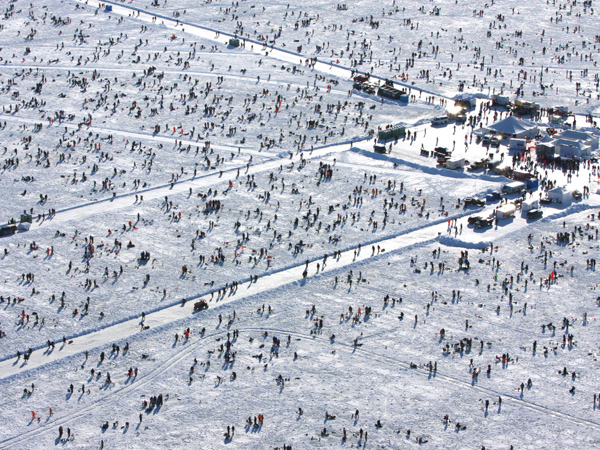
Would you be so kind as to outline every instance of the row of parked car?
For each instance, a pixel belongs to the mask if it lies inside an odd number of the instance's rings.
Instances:
[[[496,135],[487,134],[482,137],[481,138],[481,144],[484,146],[499,147],[501,143],[501,141],[500,137]]]

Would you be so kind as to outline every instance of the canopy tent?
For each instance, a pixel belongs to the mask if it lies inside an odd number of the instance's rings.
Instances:
[[[534,137],[537,133],[537,126],[529,122],[521,120],[513,116],[510,116],[492,125],[488,126],[487,129],[497,133],[514,137],[525,137],[529,136]]]
[[[579,159],[591,156],[591,151],[590,146],[585,144],[581,142],[573,141],[565,139],[558,139],[554,141],[555,148],[555,152],[562,157],[571,158],[575,158]]]

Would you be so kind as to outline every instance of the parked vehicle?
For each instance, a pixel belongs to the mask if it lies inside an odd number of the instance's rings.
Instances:
[[[527,216],[527,219],[533,220],[541,218],[543,215],[543,210],[539,209],[534,209],[527,211],[526,218]]]
[[[552,203],[552,199],[551,199],[547,197],[543,197],[545,198],[541,198],[540,201],[541,204],[550,204]]]
[[[444,125],[448,123],[448,117],[446,116],[440,116],[432,119],[431,123],[433,124],[431,125]]]
[[[526,183],[525,183],[518,181],[513,181],[515,182],[508,183],[502,187],[502,189],[503,193],[508,194],[520,193],[520,192],[524,191],[527,187]]]
[[[476,161],[472,163],[469,165],[468,170],[477,170],[485,167],[487,160],[479,160],[481,161]]]
[[[471,198],[469,197],[467,198],[465,198],[464,203],[465,207],[470,206],[485,206],[485,202],[482,200],[476,197]]]
[[[490,145],[493,147],[499,147],[501,142],[501,139],[497,136],[493,136],[490,140]]]
[[[573,199],[577,200],[581,200],[582,199],[582,195],[580,191],[578,190],[574,190],[572,193],[572,195]]]
[[[388,150],[385,145],[377,144],[375,145],[374,146],[374,151],[377,153],[383,154],[387,154],[388,152]]]
[[[484,217],[477,215],[472,216],[468,217],[467,222],[468,220],[468,224],[473,225],[477,223],[479,221],[483,219],[484,219]]]
[[[486,202],[488,203],[492,203],[501,200],[502,197],[500,193],[496,191],[495,191],[486,196]]]
[[[15,224],[9,224],[0,228],[0,237],[2,236],[6,236],[14,234],[17,232],[17,225]]]
[[[475,228],[478,229],[485,228],[493,225],[493,219],[491,218],[483,218],[485,219],[481,219],[475,223]]]

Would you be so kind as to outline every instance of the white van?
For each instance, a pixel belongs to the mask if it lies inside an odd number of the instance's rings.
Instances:
[[[448,117],[446,116],[440,116],[432,119],[432,122],[431,120],[432,125],[440,125],[447,124],[448,122]]]

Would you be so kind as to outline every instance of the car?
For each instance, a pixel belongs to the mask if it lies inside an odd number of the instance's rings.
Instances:
[[[14,234],[17,232],[17,225],[15,224],[9,224],[0,228],[0,236],[6,236]]]
[[[533,209],[528,211],[527,210],[526,217],[527,215],[527,219],[529,219],[533,220],[541,218],[543,215],[543,211],[540,209]]]
[[[485,228],[493,225],[493,219],[491,218],[483,218],[485,219],[481,219],[474,224],[477,229]]]
[[[472,162],[468,168],[468,170],[477,170],[485,167],[485,166],[487,162],[486,160],[479,160],[479,161]]]
[[[484,217],[477,215],[473,215],[475,216],[469,216],[467,220],[468,224],[473,225],[474,225],[479,221],[485,218],[482,218]]]
[[[449,151],[446,147],[435,147],[434,151],[437,153],[443,154],[445,155],[449,155],[453,152]]]
[[[499,147],[501,142],[500,138],[497,136],[493,136],[490,140],[490,145],[493,147]]]
[[[576,190],[575,189],[572,193],[573,198],[576,200],[580,200],[582,199],[582,195],[580,191]]]
[[[456,123],[461,124],[465,123],[467,119],[466,115],[461,115],[463,114],[456,116],[456,120],[455,118]]]
[[[501,193],[497,191],[493,191],[492,193],[488,194],[488,196],[492,202],[498,201],[502,199],[502,197]]]
[[[465,207],[468,206],[485,206],[485,202],[478,198],[475,197],[471,198],[465,198],[464,203]]]
[[[485,146],[486,146],[490,145],[491,137],[490,135],[486,135],[482,137],[481,144]]]
[[[541,204],[550,204],[552,203],[552,199],[551,199],[547,197],[543,197],[545,198],[541,198],[540,201]]]

